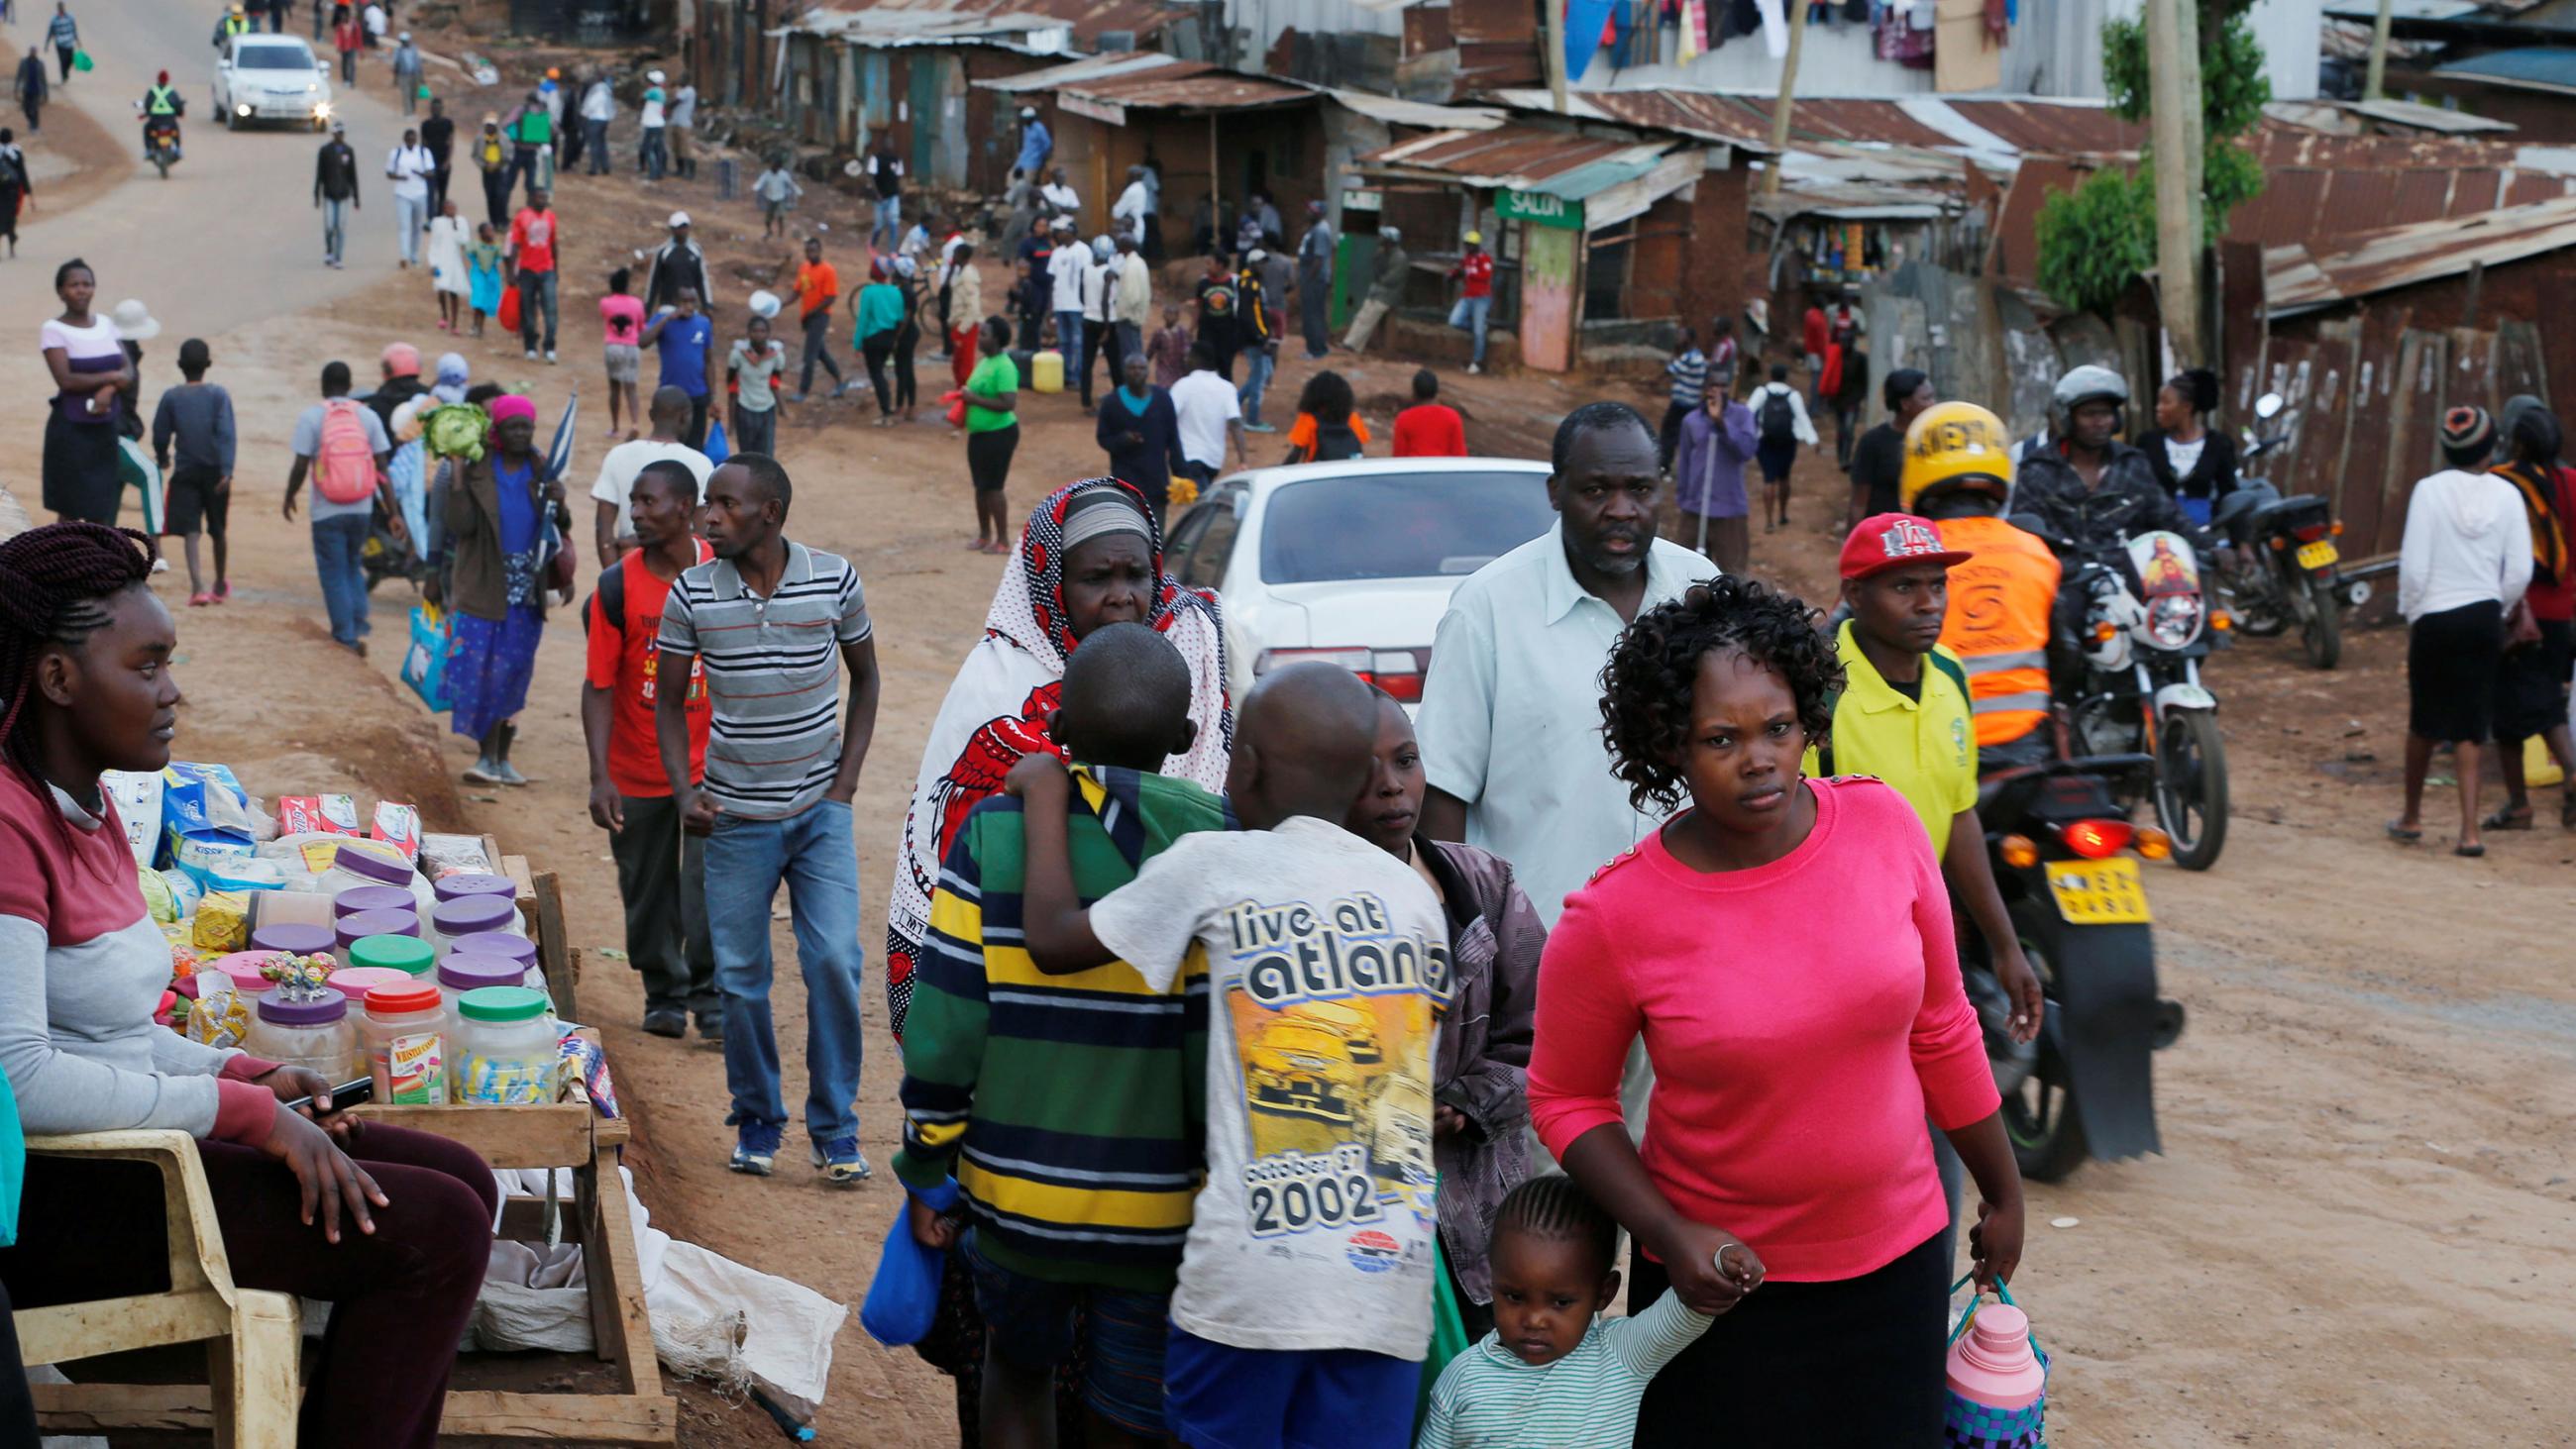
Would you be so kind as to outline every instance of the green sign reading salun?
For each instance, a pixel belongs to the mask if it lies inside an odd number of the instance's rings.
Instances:
[[[1584,229],[1584,210],[1582,202],[1539,193],[1503,191],[1497,193],[1497,216],[1506,219],[1517,219],[1536,225],[1578,231]]]

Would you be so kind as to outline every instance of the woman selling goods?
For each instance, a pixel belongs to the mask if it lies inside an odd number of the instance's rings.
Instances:
[[[561,480],[544,477],[544,459],[534,452],[535,410],[529,398],[506,394],[491,399],[491,441],[484,458],[463,463],[445,502],[445,537],[451,557],[448,604],[454,619],[446,677],[454,732],[478,741],[482,753],[463,777],[472,783],[529,784],[508,758],[516,733],[515,716],[524,708],[544,623],[548,567],[572,523]],[[571,603],[571,585],[558,585],[561,603]]]
[[[0,975],[0,1059],[29,1135],[165,1128],[193,1135],[235,1282],[333,1304],[300,1408],[299,1443],[432,1449],[458,1342],[482,1284],[499,1193],[489,1168],[471,1151],[443,1138],[332,1113],[324,1075],[193,1042],[152,1020],[172,973],[172,951],[147,910],[119,814],[102,786],[103,771],[157,772],[169,763],[180,701],[173,620],[145,586],[149,561],[140,535],[85,522],[34,529],[0,543],[0,859],[0,958],[16,968]],[[20,1309],[151,1293],[166,1285],[168,1255],[159,1178],[126,1162],[38,1157],[29,1162],[16,1246],[0,1253],[0,1279]]]
[[[1438,1174],[1439,1249],[1469,1340],[1481,1338],[1493,1325],[1493,1286],[1488,1246],[1503,1198],[1535,1173],[1528,1144],[1525,1078],[1532,1042],[1538,971],[1547,931],[1508,862],[1472,845],[1434,841],[1420,832],[1418,817],[1427,782],[1411,717],[1395,699],[1381,691],[1371,779],[1345,822],[1346,828],[1410,863],[1438,898],[1449,927],[1453,993],[1435,1045],[1433,1162]]]
[[[1827,726],[1843,670],[1804,602],[1728,575],[1641,614],[1611,649],[1601,709],[1612,766],[1639,810],[1684,808],[1569,897],[1544,953],[1528,1100],[1541,1137],[1572,1176],[1636,1236],[1632,1304],[1673,1292],[1695,1311],[1724,1315],[1652,1382],[1636,1423],[1639,1446],[1704,1445],[1718,1423],[1731,1444],[1869,1447],[1940,1443],[1945,1402],[1949,1216],[1922,1119],[1929,1113],[1973,1174],[1982,1200],[1970,1238],[1981,1285],[2013,1274],[2024,1238],[2022,1191],[1975,1016],[1964,996],[1948,899],[1922,824],[1900,794],[1876,779],[1803,779],[1799,758]],[[1631,1145],[1617,1092],[1629,1043],[1642,1034],[1655,1073],[1642,1145]]]
[[[42,324],[39,345],[57,391],[48,410],[42,451],[42,503],[59,522],[86,521],[113,525],[118,515],[124,485],[120,476],[117,426],[121,394],[130,394],[137,385],[137,375],[111,320],[90,310],[97,284],[89,266],[77,257],[60,265],[55,276],[55,292],[65,307],[61,315]]]

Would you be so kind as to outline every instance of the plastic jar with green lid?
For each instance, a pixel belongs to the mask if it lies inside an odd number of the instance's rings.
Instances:
[[[430,943],[412,936],[386,934],[361,937],[351,942],[346,952],[349,966],[398,970],[411,977],[425,977],[430,973],[436,952]]]
[[[558,1057],[558,1029],[544,994],[525,987],[495,986],[466,991],[457,1000],[462,1047],[455,1097],[460,1102],[481,1105],[544,1105],[554,1100]]]

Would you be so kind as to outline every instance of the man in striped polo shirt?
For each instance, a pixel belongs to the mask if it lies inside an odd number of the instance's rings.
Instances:
[[[659,693],[655,735],[685,830],[707,837],[705,890],[719,989],[726,1001],[725,1061],[737,1140],[731,1170],[761,1175],[770,1173],[786,1121],[771,1010],[770,906],[783,880],[788,889],[799,962],[807,989],[807,1126],[813,1162],[831,1184],[853,1186],[870,1174],[858,1143],[855,1103],[861,1064],[859,902],[851,800],[873,734],[881,685],[860,580],[848,561],[783,537],[793,492],[785,469],[765,454],[737,454],[707,478],[704,533],[716,557],[684,572],[670,590],[662,617],[658,678],[681,679],[701,660],[712,712],[703,786],[692,783],[684,690]],[[845,707],[838,674],[845,664],[852,680]]]

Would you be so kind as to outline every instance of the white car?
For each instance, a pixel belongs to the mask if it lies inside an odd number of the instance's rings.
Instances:
[[[1258,676],[1283,664],[1312,659],[1342,664],[1411,708],[1420,700],[1437,627],[1459,582],[1485,564],[1546,531],[1555,519],[1546,495],[1547,463],[1512,459],[1439,457],[1361,460],[1255,469],[1218,479],[1171,529],[1166,566],[1183,584],[1218,590],[1224,611],[1230,690],[1238,702]]]
[[[251,33],[230,38],[217,61],[212,87],[214,108],[228,130],[265,122],[285,122],[324,131],[335,113],[329,63],[318,58],[306,40],[290,35]]]

